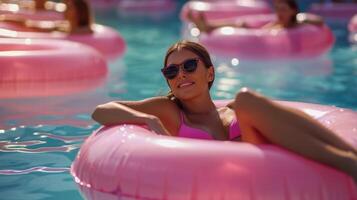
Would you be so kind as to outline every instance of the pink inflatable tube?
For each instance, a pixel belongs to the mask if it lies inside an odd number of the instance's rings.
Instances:
[[[98,10],[103,10],[101,11],[109,10],[115,8],[115,7],[118,3],[121,0],[90,0],[90,4],[93,9]]]
[[[135,0],[137,1],[129,0],[120,0],[118,3],[118,10],[121,11],[136,11],[151,12],[155,11],[156,12],[171,10],[174,10],[176,7],[176,2],[173,0]]]
[[[250,59],[296,59],[320,56],[328,52],[334,44],[335,39],[331,31],[327,26],[302,25],[296,28],[286,29],[274,29],[272,30],[259,28],[255,29],[224,27],[215,30],[209,34],[202,34],[199,39],[201,43],[205,45],[210,51],[212,53],[219,55]],[[244,17],[247,18],[254,18],[258,19],[251,26],[247,19],[248,26],[256,27],[266,23],[260,23],[259,16]],[[264,20],[271,20],[274,15],[267,15]]]
[[[114,59],[124,54],[126,47],[125,42],[121,35],[115,30],[109,27],[104,26],[96,24],[93,27],[94,32],[89,34],[68,34],[60,32],[53,32],[49,33],[39,32],[31,32],[32,30],[17,26],[17,28],[12,27],[2,23],[0,30],[0,37],[21,38],[29,38],[50,39],[54,39],[69,40],[82,43],[91,46],[103,54],[105,58],[110,59]]]
[[[349,32],[350,30],[350,34],[349,38],[351,42],[356,43],[357,43],[357,13],[350,21],[348,26]]]
[[[0,41],[0,82],[3,83],[17,82],[46,81],[71,80],[85,79],[105,76],[107,72],[107,68],[106,63],[102,55],[95,50],[87,46],[77,43],[66,41],[49,40],[29,39],[16,39],[2,38]]]
[[[340,19],[348,19],[350,18],[357,13],[357,4],[355,3],[334,3],[322,4],[316,3],[312,5],[309,11],[309,12],[317,14],[322,16],[325,17],[335,19],[333,18]]]
[[[343,173],[329,167],[307,159],[273,145],[255,145],[241,142],[219,141],[179,138],[158,135],[138,126],[132,125],[119,125],[110,127],[101,128],[86,139],[71,167],[71,172],[76,182],[87,199],[104,199],[108,200],[119,199],[168,199],[172,200],[193,199],[201,200],[212,199],[251,199],[278,200],[283,199],[346,200],[357,199],[357,188],[352,179]],[[311,115],[329,128],[335,131],[348,142],[357,148],[357,112],[327,106],[288,102],[281,102],[282,104],[300,109]],[[217,102],[219,106],[227,102]]]
[[[28,81],[6,82],[0,82],[0,99],[27,98],[46,97],[46,98],[54,96],[61,96],[66,95],[77,94],[85,91],[89,91],[94,89],[100,86],[105,83],[106,77],[104,73],[103,75],[85,79],[73,80],[67,80],[45,81]]]
[[[353,16],[349,23],[348,28],[350,32],[357,32],[357,14]]]
[[[211,2],[197,1],[190,1],[186,3],[183,7],[181,11],[181,17],[183,21],[188,21],[187,17],[189,12],[195,13],[199,12],[203,13],[207,20],[222,19],[237,17],[248,15],[265,14],[271,13],[271,9],[268,3],[264,1],[246,1],[241,0],[237,1],[215,1]]]

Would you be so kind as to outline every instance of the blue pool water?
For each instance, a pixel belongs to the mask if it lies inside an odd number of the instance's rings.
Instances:
[[[97,13],[97,21],[117,28],[127,41],[128,48],[124,58],[110,63],[110,72],[105,82],[88,90],[72,94],[57,96],[22,98],[0,99],[0,199],[13,200],[25,199],[40,200],[71,199],[82,199],[68,171],[71,163],[74,159],[83,140],[94,130],[99,127],[90,119],[90,114],[96,104],[118,99],[136,100],[157,95],[164,95],[167,91],[166,84],[159,71],[162,66],[163,57],[168,46],[181,38],[181,23],[178,17],[178,12],[169,14],[160,19],[152,16],[137,17],[133,16],[127,16],[123,12],[119,17],[115,11]],[[312,61],[288,63],[289,62],[262,63],[241,61],[239,65],[235,66],[228,60],[215,59],[217,76],[212,92],[212,96],[217,99],[232,98],[240,87],[248,86],[272,98],[287,100],[308,102],[339,106],[357,110],[357,78],[357,48],[348,43],[347,38],[346,22],[332,22],[328,23],[332,27],[337,40],[334,48],[327,57]]]

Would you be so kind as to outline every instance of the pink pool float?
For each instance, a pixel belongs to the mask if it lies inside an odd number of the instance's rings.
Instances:
[[[104,127],[95,132],[83,143],[79,152],[71,167],[71,173],[85,198],[90,200],[139,199],[170,199],[174,200],[189,199],[205,200],[210,199],[261,199],[270,200],[283,199],[346,200],[357,199],[357,188],[351,177],[332,168],[304,158],[279,147],[268,144],[255,145],[242,142],[222,141],[182,138],[158,135],[142,127],[134,125],[117,125],[109,127]],[[325,126],[331,129],[353,146],[357,148],[357,113],[350,110],[327,106],[312,104],[292,102],[279,102],[282,104],[299,109],[312,116]],[[217,106],[225,105],[227,101],[216,102]]]
[[[48,97],[69,95],[78,94],[83,94],[83,92],[93,90],[98,87],[104,84],[106,79],[106,74],[93,77],[84,79],[59,80],[51,81],[26,81],[4,82],[0,82],[0,99],[18,99],[29,98]],[[29,116],[27,119],[32,117]]]
[[[348,27],[350,34],[349,33],[349,38],[352,43],[357,43],[357,13],[350,21]]]
[[[77,43],[66,41],[35,39],[22,39],[0,38],[0,83],[6,83],[25,82],[29,84],[33,82],[60,81],[65,81],[87,79],[102,77],[107,74],[107,67],[106,62],[102,55],[91,47]]]
[[[190,1],[186,3],[183,7],[181,11],[181,19],[185,21],[189,21],[188,18],[188,13],[192,13],[194,16],[198,12],[202,13],[208,21],[218,19],[223,19],[248,15],[267,14],[272,12],[270,6],[267,2],[259,0],[253,1],[237,0],[239,1],[212,1],[208,2],[202,1]]]
[[[122,36],[117,31],[112,28],[98,24],[92,25],[93,33],[73,34],[69,34],[61,32],[53,31],[55,32],[36,32],[32,29],[21,26],[11,25],[12,24],[2,22],[0,25],[0,37],[15,38],[25,38],[48,39],[53,39],[68,40],[82,43],[90,46],[94,48],[104,55],[105,59],[111,60],[119,57],[123,55],[126,48],[126,44]]]
[[[118,3],[121,0],[89,0],[91,7],[95,10],[105,11],[106,10],[110,10],[116,7]]]
[[[131,11],[135,12],[139,11],[146,12],[157,12],[166,11],[170,10],[171,11],[175,9],[176,7],[176,2],[173,0],[120,0],[118,3],[117,7],[119,12],[122,11]]]
[[[248,16],[238,19],[238,22],[242,20],[250,27],[255,27],[253,28],[245,28],[223,27],[215,30],[208,34],[202,33],[199,37],[200,42],[206,46],[210,51],[212,53],[223,56],[228,56],[247,59],[255,59],[259,60],[268,59],[296,59],[316,57],[327,53],[332,47],[335,41],[334,36],[329,27],[325,25],[319,26],[305,24],[295,28],[285,29],[270,29],[260,28],[261,26],[274,21],[275,15],[256,15],[254,16]]]
[[[327,3],[323,4],[319,3],[315,3],[314,5],[313,3],[309,11],[310,12],[316,14],[317,14],[326,18],[333,19],[345,19],[347,20],[357,13],[357,4],[355,3]]]

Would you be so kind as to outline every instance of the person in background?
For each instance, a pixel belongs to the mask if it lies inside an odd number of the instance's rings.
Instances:
[[[324,24],[322,18],[315,15],[304,13],[300,13],[296,0],[274,0],[273,4],[276,16],[277,16],[277,20],[273,22],[267,24],[260,28],[267,29],[272,29],[291,28],[296,27],[302,24],[312,24],[320,26]],[[206,20],[205,16],[201,12],[196,16],[194,16],[193,13],[189,13],[188,16],[189,20],[195,24],[200,31],[208,33],[218,28],[226,26],[245,28],[250,28],[244,21],[240,23],[234,23],[224,20],[213,22],[212,23]]]
[[[0,15],[0,20],[8,23],[12,23],[26,28],[26,30],[31,31],[44,32],[59,31],[71,34],[84,33],[92,33],[93,18],[91,10],[89,4],[86,0],[65,0],[63,1],[66,6],[64,13],[64,20],[51,21],[43,20],[33,20],[22,18],[24,17],[11,16],[5,15],[7,14]]]

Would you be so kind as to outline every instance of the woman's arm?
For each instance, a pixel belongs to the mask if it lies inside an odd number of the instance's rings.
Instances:
[[[26,20],[25,22],[25,26],[28,28],[32,29],[37,32],[45,32],[60,31],[67,32],[61,29],[63,29],[62,21],[55,21],[31,20]]]
[[[3,22],[12,23],[18,25],[24,25],[26,20],[25,18],[21,17],[11,14],[0,14],[0,21]]]
[[[299,13],[299,15],[298,13],[296,17],[298,22],[298,23],[303,24],[310,24],[320,26],[324,25],[324,23],[323,18],[317,15],[308,13]]]
[[[26,28],[27,29],[32,31],[43,32],[61,31],[66,32],[66,27],[68,27],[68,23],[66,23],[60,20],[56,21],[38,20],[34,20],[28,19],[14,15],[10,14],[4,14],[0,15],[0,21],[12,24],[17,26]]]
[[[216,20],[211,22],[206,19],[206,18],[202,12],[198,12],[197,16],[193,16],[195,15],[191,12],[189,12],[188,15],[188,19],[195,24],[198,29],[203,32],[209,33],[216,29],[227,26],[231,27],[242,28],[249,28],[245,22],[240,20],[241,21],[233,20]]]
[[[99,123],[105,125],[109,125],[125,123],[142,124],[148,125],[150,129],[160,134],[173,135],[177,131],[179,124],[179,118],[177,109],[176,105],[165,97],[152,98],[140,101],[125,101],[111,102],[97,106],[95,110],[92,115],[92,118]]]

